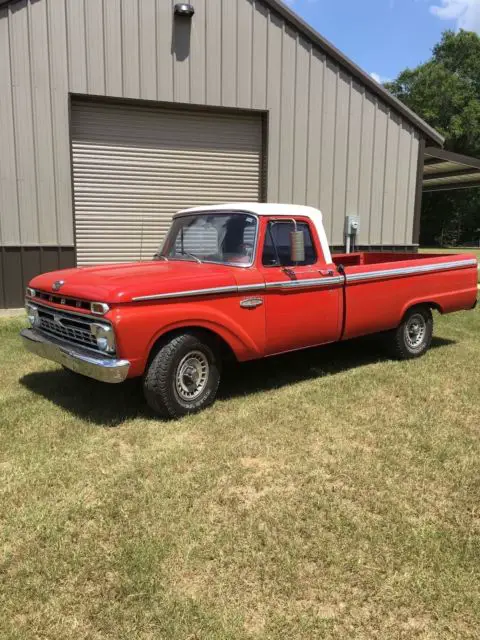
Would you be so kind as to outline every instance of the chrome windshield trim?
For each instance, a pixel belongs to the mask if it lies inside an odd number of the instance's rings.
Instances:
[[[438,271],[442,271],[476,265],[478,260],[472,259],[466,260],[452,261],[441,263],[414,266],[395,269],[382,270],[363,273],[347,274],[347,283],[382,278],[386,278],[407,275],[413,275]]]
[[[247,210],[223,210],[219,210],[205,211],[200,210],[188,213],[178,213],[173,216],[172,221],[185,217],[193,217],[197,215],[217,215],[240,214],[247,215],[254,218],[256,222],[256,225],[254,241],[254,249],[251,262],[245,264],[217,261],[201,260],[201,264],[215,264],[225,266],[230,266],[244,268],[249,268],[253,266],[256,260],[257,255],[260,225],[260,216]],[[163,258],[163,251],[165,250],[170,231],[169,229],[159,253]],[[166,256],[169,261],[173,261],[175,260],[171,257]]]

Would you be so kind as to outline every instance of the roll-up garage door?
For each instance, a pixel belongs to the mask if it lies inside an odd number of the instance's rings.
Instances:
[[[72,105],[72,147],[77,263],[82,265],[150,259],[162,242],[173,214],[180,209],[204,204],[256,201],[260,200],[262,156],[262,122],[260,114],[233,114],[101,104],[92,102],[79,102]]]

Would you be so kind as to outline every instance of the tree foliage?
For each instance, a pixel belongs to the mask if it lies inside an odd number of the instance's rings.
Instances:
[[[431,59],[415,68],[403,70],[393,82],[385,84],[386,88],[447,138],[445,148],[458,153],[480,157],[480,38],[477,34],[461,30],[458,34],[451,31],[444,32],[440,42],[434,47]],[[421,234],[421,244],[455,244],[479,238],[480,232],[480,188],[466,190],[426,193],[423,199]]]

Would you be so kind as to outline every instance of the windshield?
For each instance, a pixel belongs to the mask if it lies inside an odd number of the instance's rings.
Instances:
[[[160,256],[172,260],[182,260],[201,261],[248,266],[252,265],[254,253],[257,225],[257,221],[254,216],[242,213],[196,213],[175,218],[166,239]]]

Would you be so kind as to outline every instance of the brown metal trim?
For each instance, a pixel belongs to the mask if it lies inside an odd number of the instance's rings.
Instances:
[[[441,160],[445,162],[452,162],[469,166],[475,168],[480,169],[480,159],[474,157],[468,156],[437,148],[433,147],[426,147],[425,151],[425,155]]]
[[[422,205],[423,183],[423,172],[425,156],[425,139],[421,138],[419,142],[419,147],[417,165],[417,171],[416,184],[415,197],[414,212],[413,225],[412,242],[418,245],[420,237],[421,211]]]
[[[68,136],[69,146],[70,168],[71,201],[72,211],[73,238],[75,251],[74,262],[75,267],[77,264],[77,257],[76,253],[77,243],[76,217],[75,204],[74,177],[73,168],[73,149],[72,126],[72,94],[68,93],[67,99],[68,109]]]
[[[75,266],[75,249],[71,246],[0,246],[0,308],[19,308],[23,306],[25,288],[30,280],[35,276],[41,273],[67,268]]]
[[[444,160],[435,158],[426,158],[424,164],[425,167],[429,166],[440,165],[444,164],[445,162]]]
[[[262,116],[262,147],[261,170],[260,181],[261,179],[260,192],[260,202],[268,202],[268,168],[269,152],[268,154],[269,146],[269,113],[265,112]]]
[[[71,102],[89,102],[137,107],[142,106],[153,108],[173,110],[196,111],[215,113],[235,114],[242,115],[268,114],[268,110],[264,109],[260,109],[233,107],[218,105],[201,104],[166,101],[149,100],[141,98],[129,98],[87,94],[82,94],[70,92],[69,95]]]
[[[461,183],[449,184],[440,184],[429,186],[427,185],[423,190],[424,193],[439,191],[444,191],[464,189],[471,188],[476,188],[480,187],[480,180],[474,181]]]
[[[480,170],[473,168],[466,168],[468,169],[463,169],[446,172],[442,172],[427,174],[424,175],[423,180],[425,186],[428,186],[428,182],[429,183],[436,180],[442,180],[446,178],[452,178],[468,176],[478,176],[480,180]]]

